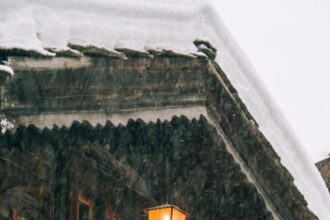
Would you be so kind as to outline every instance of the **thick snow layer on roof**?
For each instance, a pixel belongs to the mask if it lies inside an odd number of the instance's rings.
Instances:
[[[11,76],[15,75],[14,74],[14,72],[12,68],[8,66],[4,65],[1,65],[0,63],[0,73],[3,72]]]
[[[4,49],[19,48],[50,55],[44,48],[50,48],[58,50],[68,49],[68,44],[91,45],[108,49],[127,48],[138,50],[155,49],[167,49],[182,53],[188,53],[197,51],[192,42],[197,38],[208,40],[213,43],[219,52],[217,60],[237,90],[250,111],[257,121],[261,130],[272,144],[284,163],[295,179],[295,183],[306,199],[311,210],[322,220],[328,220],[330,215],[330,197],[323,181],[315,166],[274,102],[271,98],[244,54],[230,35],[210,3],[205,0],[69,0],[0,0],[0,48]]]

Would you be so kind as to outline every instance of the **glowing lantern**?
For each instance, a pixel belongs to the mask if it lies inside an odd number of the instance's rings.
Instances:
[[[188,214],[183,211],[174,205],[167,204],[165,205],[159,206],[146,209],[145,212],[146,212],[148,216],[148,220],[186,220],[186,218]]]

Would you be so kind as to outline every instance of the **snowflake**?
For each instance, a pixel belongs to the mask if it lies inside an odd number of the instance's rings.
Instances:
[[[5,133],[6,131],[11,129],[15,127],[14,126],[11,122],[9,122],[7,118],[3,117],[1,118],[0,119],[1,133]]]

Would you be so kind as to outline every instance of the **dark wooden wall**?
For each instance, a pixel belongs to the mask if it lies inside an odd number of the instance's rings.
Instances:
[[[74,124],[69,128],[64,127],[40,131],[35,128],[16,127],[16,134],[6,134],[2,139],[2,176],[8,175],[11,179],[23,173],[21,163],[27,167],[28,176],[21,179],[31,179],[34,186],[43,187],[43,196],[49,200],[43,211],[52,204],[54,190],[67,189],[54,199],[53,205],[62,204],[63,211],[71,196],[80,192],[69,190],[83,181],[84,176],[71,171],[84,167],[91,175],[88,179],[95,183],[101,184],[101,180],[94,177],[94,173],[106,176],[100,168],[106,169],[99,160],[89,155],[100,155],[104,153],[86,153],[84,149],[87,145],[97,143],[93,149],[103,148],[110,149],[108,158],[112,158],[109,163],[117,174],[131,173],[118,179],[126,177],[127,181],[119,185],[127,189],[116,196],[117,205],[110,208],[115,213],[122,214],[124,219],[132,219],[132,216],[125,216],[128,212],[122,212],[126,197],[130,192],[134,193],[136,200],[160,204],[170,200],[192,213],[191,219],[202,219],[205,215],[212,219],[249,219],[265,219],[270,218],[261,198],[252,185],[247,183],[244,176],[224,147],[223,141],[204,120],[190,122],[184,118],[175,118],[170,122],[161,122],[146,124],[142,121],[130,121],[127,126],[114,126],[109,123],[104,126],[91,127],[88,123]],[[91,112],[91,115],[101,112],[108,115],[122,111],[152,110],[199,106],[205,107],[213,121],[224,134],[251,173],[258,184],[281,217],[287,220],[305,219],[317,219],[310,211],[305,200],[294,184],[292,177],[281,161],[271,145],[259,130],[257,124],[222,70],[214,61],[199,57],[165,56],[151,58],[138,56],[127,60],[96,57],[40,59],[16,58],[12,64],[15,68],[16,75],[1,88],[1,111],[11,120],[16,121],[18,125],[24,116],[40,116],[41,124],[46,123],[42,117],[49,114],[56,119],[56,114]],[[86,193],[95,198],[103,194],[95,190]],[[63,219],[72,216],[69,210],[59,216]],[[1,187],[14,181],[2,179]],[[132,184],[134,178],[139,179],[138,184]],[[81,119],[89,120],[87,116],[77,116]],[[111,194],[110,188],[103,186]],[[21,171],[9,171],[16,168]],[[59,215],[54,211],[50,215]],[[96,164],[94,168],[88,164]],[[92,189],[93,184],[87,186]]]
[[[318,168],[330,192],[330,158],[328,158],[324,160],[317,163],[316,165]]]
[[[156,59],[142,57],[127,60],[103,58],[84,58],[89,60],[85,67],[86,61],[73,58],[63,61],[59,58],[54,58],[63,66],[55,66],[49,59],[37,60],[35,67],[19,68],[20,63],[25,61],[16,61],[15,74],[2,89],[2,97],[1,110],[11,115],[27,115],[40,114],[45,112],[86,111],[104,110],[110,112],[125,110],[153,108],[168,106],[176,107],[196,105],[203,105],[205,101],[204,86],[207,60],[199,58],[174,58],[160,57]],[[65,67],[73,62],[78,62],[77,66],[71,67]]]
[[[18,128],[15,134],[7,133],[0,137],[0,156],[8,158],[8,153],[15,152],[20,155],[27,153],[32,155],[38,152],[47,152],[52,155],[50,160],[47,156],[41,157],[43,164],[52,161],[54,174],[53,179],[44,185],[48,190],[48,195],[54,195],[53,216],[57,219],[74,219],[75,213],[74,204],[78,194],[82,194],[91,199],[95,204],[97,219],[104,219],[104,214],[110,210],[120,218],[125,220],[146,219],[142,212],[143,208],[168,202],[173,203],[190,213],[190,220],[207,219],[211,220],[258,219],[272,219],[255,187],[248,182],[245,176],[226,149],[223,142],[216,133],[215,129],[208,124],[205,118],[190,121],[183,117],[175,117],[170,121],[145,124],[142,120],[129,121],[127,126],[114,126],[109,122],[104,126],[93,127],[87,122],[81,124],[75,123],[69,128],[64,127],[59,128],[39,130],[32,126]],[[33,173],[25,173],[24,175],[12,174],[16,181],[9,181],[13,183],[41,187],[34,179]],[[4,174],[14,171],[19,168],[5,167],[8,162],[0,161],[0,183],[4,182]],[[21,176],[26,176],[27,182],[21,181]],[[42,216],[35,219],[44,219]]]

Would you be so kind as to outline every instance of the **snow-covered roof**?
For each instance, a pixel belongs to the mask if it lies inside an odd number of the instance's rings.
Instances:
[[[10,76],[13,76],[14,74],[14,72],[12,68],[8,66],[0,64],[0,73],[4,73]]]
[[[144,51],[150,49],[162,49],[171,50],[181,53],[189,53],[196,52],[196,48],[192,42],[196,39],[202,39],[210,41],[219,50],[217,61],[238,91],[240,96],[258,123],[260,129],[272,144],[286,166],[295,179],[295,184],[305,197],[311,210],[321,219],[328,220],[330,215],[330,197],[323,181],[315,166],[274,102],[264,87],[254,69],[250,64],[248,60],[226,28],[210,2],[203,0],[66,0],[0,0],[0,49],[16,49],[31,50],[46,55],[54,55],[47,48],[53,51],[67,50],[69,44],[85,46],[91,45],[109,50],[121,48],[128,48],[138,51]]]

